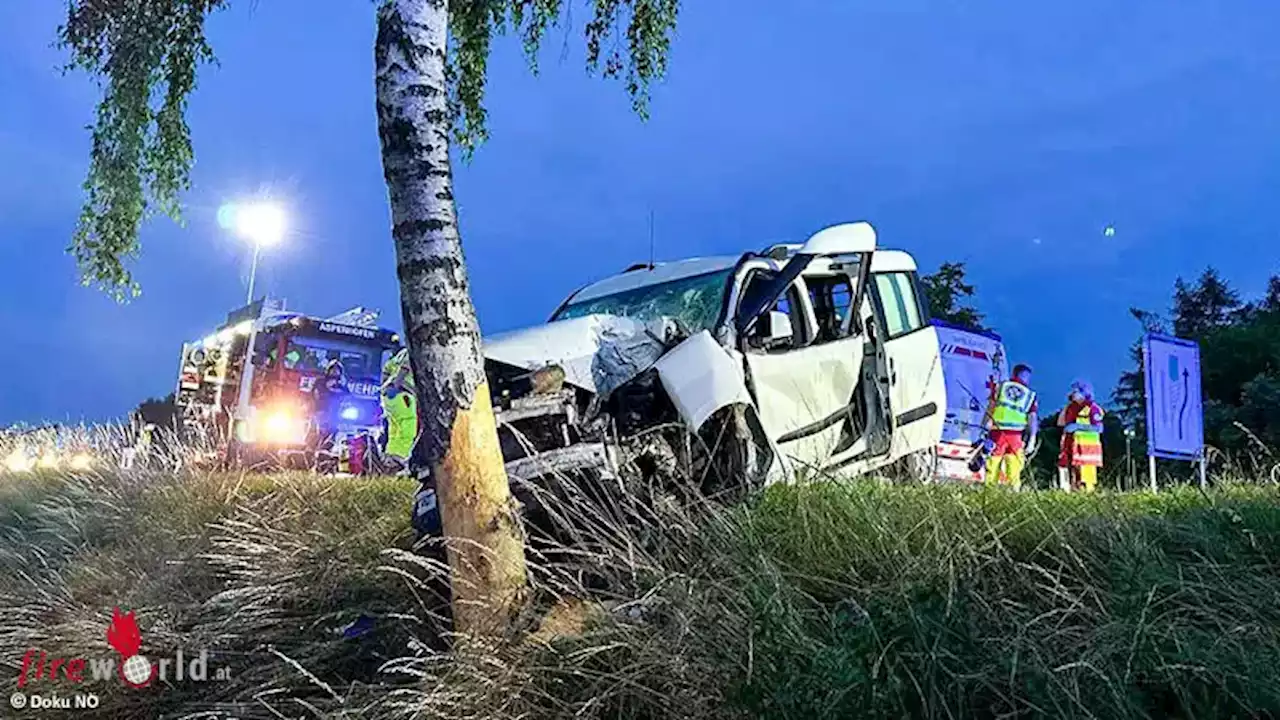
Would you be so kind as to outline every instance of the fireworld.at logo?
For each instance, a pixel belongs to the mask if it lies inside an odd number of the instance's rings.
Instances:
[[[44,651],[34,648],[28,650],[23,656],[17,686],[23,688],[33,681],[81,684],[87,682],[102,682],[117,677],[127,686],[139,689],[147,687],[154,682],[185,681],[204,682],[210,679],[208,666],[209,652],[203,648],[192,657],[179,648],[172,658],[161,658],[155,662],[141,653],[142,637],[133,612],[123,613],[118,607],[113,609],[112,619],[106,630],[107,644],[116,651],[118,657],[95,658],[51,656]],[[230,667],[216,668],[212,680],[230,680]]]

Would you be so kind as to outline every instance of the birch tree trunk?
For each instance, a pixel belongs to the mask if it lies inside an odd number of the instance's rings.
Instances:
[[[445,67],[449,17],[446,0],[381,0],[375,49],[377,114],[385,178],[389,193],[403,316],[418,395],[422,456],[434,477],[448,548],[455,631],[473,635],[498,634],[524,601],[526,570],[521,529],[506,475],[481,353],[479,331],[460,243],[453,193],[449,149],[450,130]]]

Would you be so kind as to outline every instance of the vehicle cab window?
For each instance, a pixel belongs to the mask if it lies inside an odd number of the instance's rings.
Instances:
[[[280,335],[273,333],[262,333],[257,336],[254,346],[254,365],[269,370],[273,370],[280,365],[279,352]]]
[[[744,338],[747,349],[763,352],[783,352],[804,347],[809,341],[811,336],[806,315],[806,297],[794,282],[775,302],[768,312],[764,312],[752,325]],[[739,310],[755,306],[761,293],[766,292],[777,275],[773,271],[757,270],[748,275],[739,303]]]
[[[908,334],[925,326],[927,318],[920,301],[914,272],[889,272],[875,274],[874,279],[877,301],[884,319],[885,329],[889,340]]]
[[[846,322],[849,314],[853,296],[852,283],[848,275],[841,274],[834,275],[812,276],[805,277],[817,324],[815,342],[819,344],[840,340],[851,334],[852,324]]]

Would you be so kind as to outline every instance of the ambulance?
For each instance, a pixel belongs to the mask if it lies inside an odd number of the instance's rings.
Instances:
[[[1001,336],[991,331],[979,331],[935,319],[931,321],[937,333],[946,392],[946,411],[938,447],[937,480],[979,483],[984,479],[984,469],[970,470],[970,461],[979,451],[984,437],[982,422],[993,389],[997,383],[1008,377],[1008,363]]]

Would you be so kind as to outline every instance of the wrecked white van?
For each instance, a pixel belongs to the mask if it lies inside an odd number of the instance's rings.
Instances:
[[[583,470],[614,474],[626,466],[644,469],[677,463],[703,478],[706,491],[745,489],[807,470],[857,475],[905,461],[923,478],[932,473],[945,415],[946,398],[937,337],[921,298],[914,259],[905,252],[877,249],[874,228],[863,222],[826,227],[801,245],[777,245],[758,253],[634,266],[619,274],[581,288],[564,301],[547,324],[484,339],[483,347],[508,471],[514,481],[529,481],[550,473]]]

